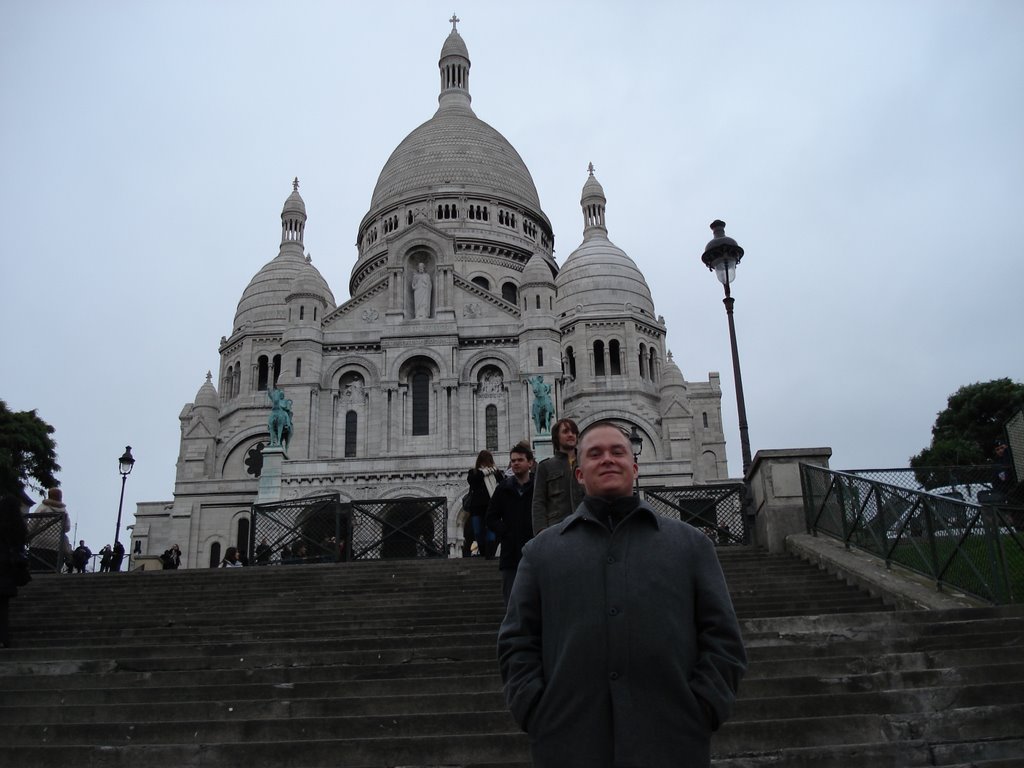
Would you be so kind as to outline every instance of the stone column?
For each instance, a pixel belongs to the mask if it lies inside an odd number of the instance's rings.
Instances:
[[[773,554],[785,552],[785,538],[791,534],[807,532],[799,465],[804,463],[827,468],[832,451],[829,447],[814,448],[761,450],[754,456],[747,480],[752,498],[751,503],[754,515],[755,542]]]

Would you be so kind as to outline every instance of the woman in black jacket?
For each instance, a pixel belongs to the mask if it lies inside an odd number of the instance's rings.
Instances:
[[[469,492],[466,504],[470,517],[474,537],[477,543],[479,554],[492,559],[497,546],[495,533],[487,529],[484,520],[491,496],[503,474],[496,468],[491,452],[483,449],[478,455],[474,466],[468,473]]]

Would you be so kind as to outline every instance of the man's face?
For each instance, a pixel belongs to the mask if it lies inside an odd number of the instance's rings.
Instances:
[[[578,452],[577,480],[583,485],[588,495],[600,497],[618,497],[631,495],[638,468],[634,461],[630,444],[625,435],[613,427],[599,427],[588,432]]]
[[[515,476],[520,482],[524,482],[528,478],[531,467],[531,463],[527,458],[525,454],[513,452],[510,455],[510,466]]]
[[[570,449],[575,449],[577,444],[577,436],[570,424],[564,423],[559,428],[559,442],[562,451],[566,451]]]

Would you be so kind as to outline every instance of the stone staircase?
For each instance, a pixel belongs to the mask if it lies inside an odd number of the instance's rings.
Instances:
[[[14,648],[0,651],[0,766],[34,768],[72,761],[77,767],[284,766],[291,768],[417,766],[528,767],[528,744],[505,710],[495,658],[495,632],[502,614],[496,562],[472,559],[399,561],[218,570],[39,576],[11,603]],[[898,612],[792,556],[769,556],[755,549],[729,548],[719,551],[747,640],[750,666],[733,719],[714,737],[715,767],[806,766],[844,768],[941,765],[998,768],[1024,765],[1024,609],[990,608]]]

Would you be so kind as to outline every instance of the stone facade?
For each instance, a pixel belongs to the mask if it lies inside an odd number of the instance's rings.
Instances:
[[[132,545],[144,555],[180,543],[187,567],[208,566],[216,553],[240,540],[261,484],[252,467],[258,444],[268,445],[269,389],[278,386],[292,402],[294,434],[278,467],[281,500],[338,491],[343,500],[443,496],[449,500],[448,541],[462,538],[455,519],[467,472],[479,450],[489,447],[502,462],[511,446],[525,437],[542,446],[549,437],[533,423],[530,378],[540,376],[550,386],[556,417],[571,416],[581,425],[610,418],[643,435],[642,482],[654,485],[712,481],[728,477],[717,373],[702,382],[687,382],[665,347],[666,328],[638,266],[608,239],[604,191],[591,170],[582,189],[583,240],[560,268],[553,256],[554,235],[527,167],[507,139],[473,113],[469,90],[470,58],[465,43],[454,28],[441,49],[438,112],[408,135],[386,161],[357,235],[358,255],[349,279],[350,299],[337,306],[331,289],[305,253],[306,210],[296,180],[281,212],[282,236],[279,253],[252,278],[239,301],[231,333],[220,341],[221,368],[215,384],[211,375],[180,414],[181,442],[173,501],[138,504]]]

